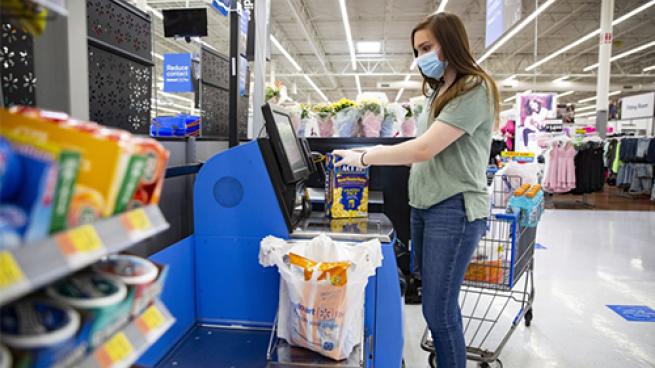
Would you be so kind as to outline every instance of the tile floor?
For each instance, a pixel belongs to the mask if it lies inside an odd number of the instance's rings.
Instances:
[[[548,249],[536,250],[535,269],[536,295],[534,305],[534,319],[531,328],[519,325],[500,355],[505,368],[536,368],[575,367],[632,368],[655,367],[655,322],[628,322],[608,308],[607,304],[625,304],[646,305],[655,310],[655,212],[576,211],[560,210],[548,210],[544,216],[536,240]],[[405,357],[407,366],[412,368],[427,367],[427,354],[420,349],[419,342],[425,326],[419,306],[406,306]],[[509,327],[518,308],[509,308],[494,330],[485,343],[492,347]],[[476,367],[475,363],[469,362],[469,367]]]

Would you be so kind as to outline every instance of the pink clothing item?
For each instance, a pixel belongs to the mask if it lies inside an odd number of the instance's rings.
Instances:
[[[544,188],[547,192],[556,193],[563,193],[568,192],[574,189],[576,185],[575,170],[575,164],[574,159],[577,152],[571,144],[567,144],[565,147],[561,148],[557,146],[553,147],[550,152],[548,169],[544,183]]]

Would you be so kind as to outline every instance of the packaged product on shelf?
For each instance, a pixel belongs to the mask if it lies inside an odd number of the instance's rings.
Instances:
[[[88,271],[84,271],[57,282],[47,288],[46,293],[52,298],[77,309],[82,317],[82,323],[81,332],[91,348],[98,346],[127,323],[129,319],[134,293],[128,292],[125,284],[118,279]]]
[[[127,285],[134,297],[131,314],[134,316],[140,313],[152,302],[160,295],[168,268],[156,264],[146,259],[131,255],[110,255],[93,266],[94,271],[100,274],[117,278]]]
[[[126,174],[131,156],[129,145],[125,145],[122,141],[114,139],[109,135],[97,134],[100,130],[96,124],[92,124],[66,120],[60,115],[33,109],[17,108],[10,110],[0,110],[0,117],[3,122],[0,131],[19,136],[26,136],[36,143],[45,143],[79,153],[81,157],[80,169],[68,213],[67,227],[74,226],[93,221],[98,218],[111,216],[114,212],[118,196]]]
[[[139,207],[151,204],[158,204],[160,197],[163,185],[166,168],[169,156],[169,152],[158,142],[152,139],[144,138],[135,138],[133,141],[137,153],[145,158],[145,168],[132,197],[128,205],[128,209]]]
[[[505,265],[502,259],[492,260],[487,260],[474,257],[469,264],[465,273],[464,279],[467,281],[480,282],[492,284],[503,284],[505,275],[504,269],[509,267],[509,265]]]
[[[2,226],[14,232],[20,237],[22,242],[31,242],[40,240],[48,236],[51,222],[58,169],[56,158],[53,153],[30,145],[12,143],[12,148],[18,161],[19,171],[18,175],[8,178],[9,181],[18,181],[19,189],[14,192],[12,196],[4,198],[0,207],[2,214]]]
[[[6,347],[1,344],[0,345],[0,368],[11,368],[13,363],[12,357],[10,352]]]
[[[327,154],[326,177],[326,194],[325,207],[327,216],[333,218],[343,218],[368,217],[368,187],[369,175],[368,168],[362,169],[345,166],[338,167],[335,165],[338,159],[335,155]]]
[[[369,276],[373,275],[382,262],[381,246],[378,240],[353,245],[333,242],[328,236],[322,235],[308,242],[292,243],[270,236],[261,241],[259,261],[264,267],[277,266],[281,277],[278,313],[278,336],[286,340],[291,345],[304,347],[336,361],[348,358],[356,345],[360,343],[363,331],[363,314],[365,289]]]
[[[17,301],[0,309],[0,330],[3,342],[12,350],[13,362],[15,367],[24,367],[41,368],[57,366],[71,366],[83,357],[87,349],[87,345],[79,339],[80,316],[74,309],[51,300],[35,298]]]

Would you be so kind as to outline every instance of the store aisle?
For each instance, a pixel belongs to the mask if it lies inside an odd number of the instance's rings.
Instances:
[[[536,250],[535,276],[536,290],[533,325],[528,329],[521,323],[500,356],[505,368],[586,367],[655,367],[655,322],[628,322],[607,307],[608,304],[643,305],[655,308],[655,212],[571,211],[558,210],[545,213],[540,225],[537,241],[546,248]],[[427,367],[427,354],[420,349],[419,342],[425,326],[419,306],[406,306],[405,357],[407,366],[412,368]],[[498,324],[500,328],[509,326],[509,319]],[[469,361],[469,367],[477,366]]]

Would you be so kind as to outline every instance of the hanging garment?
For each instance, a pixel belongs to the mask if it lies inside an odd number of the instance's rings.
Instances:
[[[639,138],[637,141],[636,155],[636,159],[639,160],[645,160],[649,147],[649,146],[651,139],[649,138]]]
[[[631,164],[635,166],[634,167],[633,175],[631,183],[630,182],[629,192],[633,194],[647,194],[651,193],[652,188],[653,176],[653,166],[649,164]]]

